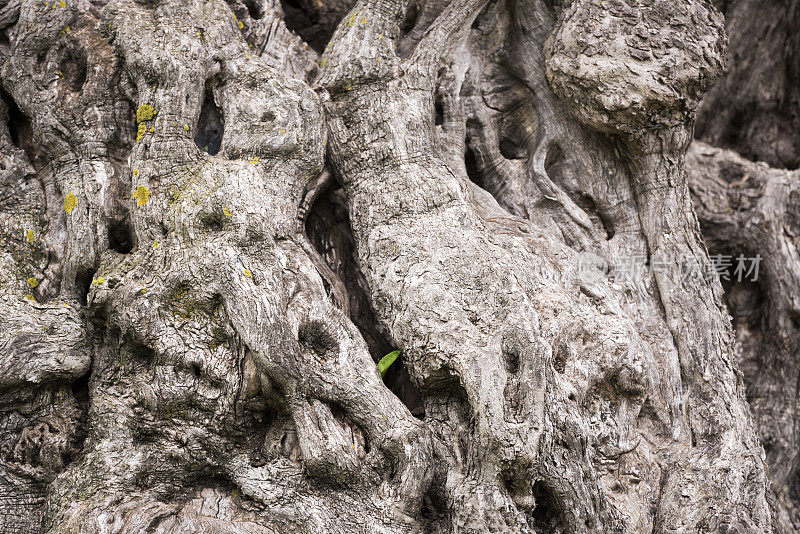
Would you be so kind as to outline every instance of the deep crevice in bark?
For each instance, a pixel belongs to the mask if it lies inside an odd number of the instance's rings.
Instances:
[[[75,279],[75,286],[78,292],[77,297],[80,304],[86,307],[87,303],[87,299],[96,270],[97,269],[90,269],[78,268]]]
[[[437,91],[434,98],[434,112],[435,116],[434,123],[437,127],[444,123],[444,111],[441,92]]]
[[[220,151],[224,130],[224,117],[214,101],[214,97],[210,88],[206,88],[205,95],[198,120],[194,141],[198,148],[211,155],[217,155]]]
[[[324,50],[335,30],[337,25],[347,13],[356,0],[337,0],[318,2],[311,0],[280,0],[285,15],[284,18],[287,28],[295,32],[316,51],[320,53]]]
[[[7,125],[11,141],[14,146],[25,151],[29,161],[33,162],[32,153],[34,149],[32,145],[33,132],[30,119],[21,111],[12,97],[0,87],[0,97],[6,104],[8,108],[8,118]]]
[[[565,523],[557,506],[554,498],[551,492],[542,481],[536,481],[533,485],[533,496],[535,501],[535,505],[531,513],[534,529],[537,533],[546,534],[555,534],[564,532],[563,527]]]
[[[122,254],[127,254],[131,252],[135,245],[135,239],[134,232],[127,217],[123,219],[113,218],[108,220],[108,231],[109,249]]]
[[[376,317],[366,289],[366,284],[358,267],[357,252],[350,225],[347,201],[341,188],[333,186],[322,192],[311,207],[306,220],[306,232],[310,241],[331,269],[342,281],[347,291],[350,302],[351,318],[364,337],[374,358],[378,358],[395,349],[387,333],[381,326]]]
[[[508,137],[502,137],[499,143],[498,148],[503,157],[509,160],[524,160],[527,156],[524,145]]]
[[[263,4],[263,0],[243,0],[244,5],[246,6],[250,17],[255,20],[258,20],[264,17],[265,12]]]
[[[413,0],[408,3],[403,21],[400,27],[401,34],[405,35],[411,32],[415,26],[420,13],[421,7],[418,0]]]
[[[426,415],[423,396],[412,380],[404,363],[402,362],[402,356],[389,368],[383,381],[389,389],[398,397],[414,416],[420,419],[425,419]]]
[[[797,134],[800,124],[800,69],[797,65],[797,56],[800,50],[797,26],[800,19],[800,2],[795,0],[765,3],[754,0],[738,0],[718,3],[719,7],[723,8],[729,33],[729,59],[724,75],[707,94],[698,110],[696,129],[696,137],[711,144],[735,150],[745,158],[755,161],[765,161],[773,167],[795,169],[800,165],[800,141]]]
[[[485,190],[485,183],[474,151],[470,145],[469,139],[465,145],[464,162],[468,178],[475,184]]]
[[[357,252],[349,221],[349,213],[345,196],[341,188],[333,186],[322,192],[311,207],[306,220],[306,231],[310,241],[330,268],[342,281],[347,291],[350,307],[350,317],[366,341],[373,359],[377,361],[395,348],[388,334],[377,318],[366,289],[366,285],[358,265]],[[422,396],[409,376],[401,356],[387,371],[384,382],[389,389],[404,403],[415,416],[423,418],[425,413]]]

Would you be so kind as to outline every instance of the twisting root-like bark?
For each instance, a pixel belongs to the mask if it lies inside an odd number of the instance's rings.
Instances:
[[[303,83],[284,77],[249,52],[237,31],[236,22],[222,2],[168,1],[153,8],[127,0],[110,5],[106,17],[116,45],[136,88],[139,137],[131,155],[133,220],[138,246],[130,255],[107,254],[93,281],[89,302],[111,336],[114,332],[154,353],[153,362],[124,379],[135,387],[133,403],[141,408],[135,417],[123,401],[105,414],[94,412],[96,426],[111,424],[108,418],[146,418],[157,431],[153,440],[134,439],[138,457],[148,457],[144,464],[129,463],[110,470],[101,466],[104,455],[113,455],[116,441],[100,432],[89,436],[87,457],[66,476],[63,493],[50,504],[50,523],[55,530],[91,529],[91,515],[108,506],[107,513],[131,529],[146,518],[125,519],[127,506],[141,507],[144,497],[135,494],[119,501],[118,487],[132,487],[140,477],[155,477],[165,484],[182,484],[204,470],[226,478],[266,508],[281,508],[309,528],[335,532],[358,520],[377,532],[408,521],[406,514],[415,512],[429,484],[431,447],[427,431],[384,385],[360,335],[343,313],[331,304],[297,222],[306,183],[321,171],[325,136],[318,97]],[[238,380],[258,380],[280,410],[287,411],[296,430],[305,472],[312,480],[298,485],[333,484],[329,499],[301,497],[299,486],[276,476],[288,460],[278,457],[267,466],[252,466],[246,448],[225,430],[236,426],[236,399],[242,389],[258,386],[230,383],[225,370],[217,368],[219,358],[241,366],[246,351],[258,373]],[[220,158],[201,153],[194,141],[203,96],[210,93],[225,119]],[[157,362],[193,372],[202,390],[183,392],[173,380],[142,381],[149,371],[159,376]],[[348,499],[378,489],[365,518],[349,516],[364,513],[364,505],[348,512]],[[102,488],[89,496],[76,495],[69,483],[78,476]],[[196,422],[210,412],[220,419],[218,427],[192,429],[171,421]],[[191,23],[177,27],[178,13],[191,14]],[[189,459],[171,451],[177,445],[190,449]],[[277,490],[298,500],[286,508]],[[170,475],[156,473],[171,460]],[[141,41],[160,43],[155,48],[138,46]],[[387,469],[395,474],[386,481],[379,475]]]

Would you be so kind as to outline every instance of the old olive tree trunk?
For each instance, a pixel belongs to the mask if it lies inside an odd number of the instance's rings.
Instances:
[[[797,173],[773,169],[692,139],[698,101],[723,73],[727,41],[721,9],[742,19],[752,1],[713,6],[707,0],[338,0],[3,0],[0,14],[0,532],[483,533],[797,532],[800,477],[795,417],[800,339],[800,187]],[[751,155],[769,152],[712,107],[742,106],[718,91],[703,107],[704,140]],[[761,282],[722,285],[710,252],[763,256]],[[403,353],[383,377],[375,363],[395,348]],[[787,144],[771,163],[782,165],[798,151]],[[757,63],[737,57],[740,73]]]

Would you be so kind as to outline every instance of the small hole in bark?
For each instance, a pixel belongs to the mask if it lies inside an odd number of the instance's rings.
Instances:
[[[401,357],[393,363],[388,370],[384,379],[386,385],[406,406],[413,415],[421,420],[425,418],[424,400],[422,395],[413,382]]]
[[[80,50],[70,50],[67,54],[66,58],[61,70],[63,76],[67,83],[70,90],[75,93],[80,92],[86,80],[87,74],[87,61],[84,53]]]
[[[194,362],[192,363],[191,364],[191,369],[192,373],[195,377],[196,378],[200,378],[202,374],[202,370],[199,364],[195,362]]]
[[[89,385],[90,373],[87,373],[71,382],[70,387],[73,395],[79,403],[86,403],[88,407],[89,396],[88,387]]]
[[[499,145],[499,150],[503,157],[509,160],[521,160],[527,158],[525,148],[518,143],[509,139],[505,138],[500,140]]]
[[[519,356],[516,351],[505,351],[505,359],[506,369],[507,373],[511,375],[515,375],[519,372],[520,364],[520,360]]]
[[[134,246],[134,238],[133,233],[128,221],[112,219],[108,223],[108,232],[109,248],[112,250],[122,254],[127,254],[131,252]]]
[[[354,0],[348,0],[333,2],[322,2],[306,0],[280,0],[285,15],[284,20],[287,27],[303,39],[311,48],[320,53],[324,50],[339,23],[347,14],[354,4]]]
[[[536,481],[533,486],[533,495],[536,502],[531,514],[536,532],[560,532],[562,525],[561,516],[552,493],[542,481]]]
[[[400,27],[400,29],[403,35],[407,34],[413,29],[416,24],[417,19],[419,14],[419,6],[417,0],[412,0],[408,5],[405,15],[404,20]]]
[[[367,434],[361,427],[349,418],[345,409],[337,403],[333,402],[325,402],[338,424],[345,428],[349,428],[354,438],[364,449],[364,453],[369,454],[371,447]]]
[[[562,162],[564,159],[562,150],[558,144],[552,143],[548,148],[547,153],[544,164],[545,172],[549,175],[553,174],[552,173],[551,169]]]
[[[302,457],[302,454],[299,445],[299,439],[296,430],[293,428],[289,428],[284,433],[281,439],[281,450],[282,454],[291,460],[296,460]]]
[[[0,90],[0,97],[6,102],[8,110],[8,117],[7,126],[9,131],[9,135],[12,143],[15,147],[25,149],[30,139],[30,134],[32,130],[31,125],[29,120],[21,111],[14,100],[4,91]]]
[[[429,533],[440,532],[446,532],[445,525],[441,524],[441,528],[437,528],[447,517],[447,504],[444,495],[444,488],[439,484],[433,484],[423,498],[420,513],[420,517],[424,523],[423,526],[423,532]]]
[[[475,154],[471,146],[467,142],[464,159],[467,175],[470,180],[478,186],[485,189],[485,183]]]
[[[149,522],[144,532],[156,532],[156,529],[166,520],[173,516],[171,513],[159,513]]]
[[[194,140],[198,148],[211,155],[215,155],[219,153],[223,136],[224,128],[224,119],[219,109],[216,105],[210,90],[206,90],[205,97],[201,109],[198,121]]]
[[[75,286],[78,292],[78,299],[81,304],[85,306],[87,305],[87,299],[93,278],[96,271],[92,269],[89,270],[85,269],[79,269],[76,275],[75,282]]]
[[[127,351],[130,356],[136,363],[140,364],[144,367],[149,367],[156,359],[156,352],[150,347],[136,341],[130,337],[125,336],[124,341],[128,348]]]
[[[748,331],[755,334],[763,328],[765,319],[765,301],[764,292],[759,281],[764,274],[762,262],[759,266],[758,279],[752,281],[753,272],[748,276],[747,270],[752,264],[751,258],[757,257],[755,253],[745,252],[734,252],[724,251],[710,251],[709,256],[716,265],[724,292],[724,299],[732,318],[732,325],[734,329]],[[741,254],[744,258],[743,270],[737,273],[739,263],[738,258]]]
[[[201,225],[206,229],[213,232],[217,232],[221,231],[224,227],[226,222],[224,213],[213,212],[201,215],[200,220]]]
[[[264,14],[264,9],[261,0],[244,0],[244,3],[247,8],[249,15],[252,19],[257,20],[263,18]]]
[[[442,125],[444,122],[444,111],[443,107],[441,94],[437,91],[434,104],[435,108],[435,125]]]
[[[314,320],[302,323],[298,330],[298,341],[302,349],[316,355],[326,357],[335,355],[339,348],[338,342],[328,329],[324,322],[317,320]]]

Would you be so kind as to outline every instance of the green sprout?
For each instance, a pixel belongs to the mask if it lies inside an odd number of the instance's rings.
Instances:
[[[377,365],[382,377],[384,377],[388,369],[394,362],[399,356],[401,352],[400,350],[396,350],[386,355],[379,361]]]

